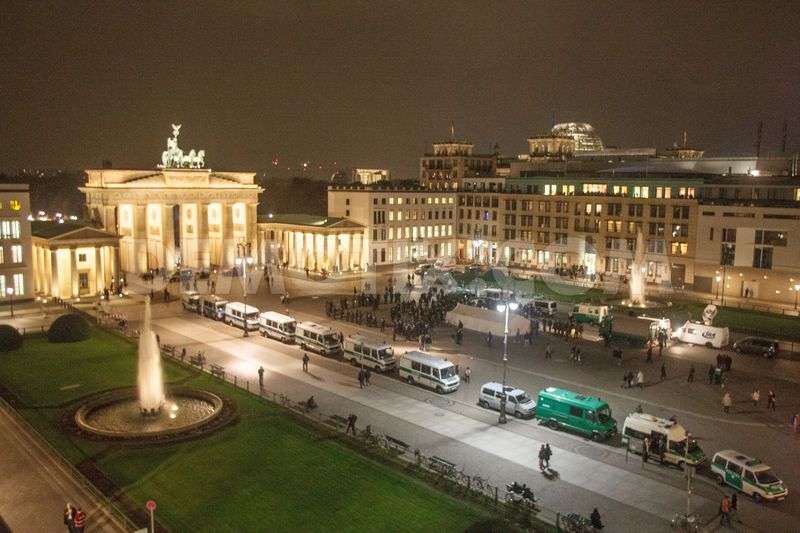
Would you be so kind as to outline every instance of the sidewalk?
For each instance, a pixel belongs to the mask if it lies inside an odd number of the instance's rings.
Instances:
[[[87,531],[115,533],[128,531],[123,524],[107,514],[99,500],[74,478],[72,473],[65,468],[49,448],[44,445],[10,414],[4,405],[0,404],[0,459],[0,515],[12,531],[23,533],[31,531],[60,531],[64,529],[63,512],[67,502],[83,507],[88,516]]]

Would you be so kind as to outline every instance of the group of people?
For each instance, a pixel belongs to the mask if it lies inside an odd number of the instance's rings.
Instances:
[[[71,503],[68,502],[64,511],[63,521],[70,533],[82,533],[85,529],[87,515],[80,506],[75,506]]]

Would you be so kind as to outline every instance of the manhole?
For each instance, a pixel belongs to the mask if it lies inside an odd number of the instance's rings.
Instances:
[[[434,416],[441,417],[445,416],[445,413],[441,412],[436,412],[435,411]]]
[[[435,406],[444,408],[452,406],[456,403],[455,402],[441,397],[432,397],[425,400],[425,402]]]
[[[608,451],[602,448],[593,446],[585,445],[578,445],[574,450],[575,453],[591,458],[596,459],[605,458],[609,456]]]

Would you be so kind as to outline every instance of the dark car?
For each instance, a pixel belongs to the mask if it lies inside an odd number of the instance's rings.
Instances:
[[[427,263],[422,263],[424,264],[419,264],[415,269],[414,271],[415,275],[420,276],[424,275],[427,271],[433,268],[433,264]]]
[[[736,352],[741,353],[754,354],[769,358],[774,357],[778,354],[778,341],[755,337],[746,337],[734,343],[733,348]]]

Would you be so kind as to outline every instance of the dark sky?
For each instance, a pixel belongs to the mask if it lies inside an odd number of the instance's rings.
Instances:
[[[13,171],[25,167],[81,169],[108,159],[117,167],[151,168],[159,161],[173,122],[182,124],[181,148],[206,148],[208,164],[215,169],[269,171],[276,156],[284,169],[310,159],[313,166],[370,166],[390,168],[396,177],[416,177],[419,157],[430,142],[447,139],[454,120],[458,136],[473,142],[481,153],[496,141],[506,155],[526,151],[526,137],[548,131],[552,120],[590,122],[607,145],[666,148],[688,131],[689,142],[715,154],[752,154],[758,122],[764,120],[763,152],[779,152],[783,119],[789,119],[789,150],[800,151],[800,2],[691,1],[527,2],[422,1],[290,2],[7,1],[3,5],[3,30],[0,34],[0,168]]]

